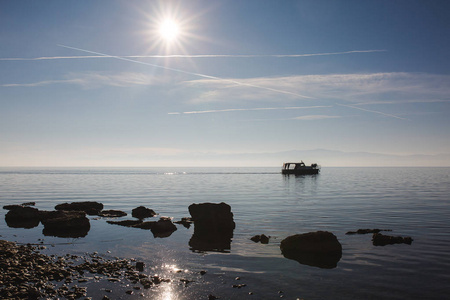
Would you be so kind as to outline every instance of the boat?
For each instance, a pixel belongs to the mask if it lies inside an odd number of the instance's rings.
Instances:
[[[311,166],[306,166],[304,162],[302,161],[300,162],[288,162],[283,164],[282,170],[282,174],[306,175],[309,175],[318,174],[320,170],[320,165],[319,167],[316,163],[309,165]]]

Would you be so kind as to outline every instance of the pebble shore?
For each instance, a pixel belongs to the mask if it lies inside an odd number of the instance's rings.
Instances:
[[[13,242],[0,240],[0,266],[2,270],[0,274],[0,299],[28,299],[52,298],[80,299],[92,299],[87,296],[87,288],[77,284],[93,281],[106,280],[111,283],[128,280],[133,288],[125,292],[130,294],[143,289],[147,289],[153,286],[171,280],[161,278],[157,276],[150,276],[142,272],[142,262],[136,262],[132,259],[107,259],[99,256],[97,252],[80,256],[68,254],[64,256],[46,255],[38,252],[46,247],[41,245],[19,245]],[[105,295],[103,299],[110,299]]]

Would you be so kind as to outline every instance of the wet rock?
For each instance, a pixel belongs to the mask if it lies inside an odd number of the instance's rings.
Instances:
[[[144,269],[145,264],[142,262],[136,262],[136,270],[140,271],[141,273]]]
[[[139,206],[139,207],[133,209],[132,212],[132,216],[136,218],[141,219],[152,217],[156,215],[158,215],[151,209],[147,208],[143,206]]]
[[[176,224],[180,224],[187,228],[191,228],[190,227],[193,222],[191,218],[189,217],[185,217],[183,218],[179,221],[173,222]]]
[[[125,220],[121,221],[107,221],[107,223],[112,224],[128,227],[134,227],[138,225],[143,223],[142,221],[138,220]]]
[[[18,228],[31,228],[35,227],[39,225],[40,218],[40,214],[38,209],[26,206],[16,205],[10,205],[12,206],[7,206],[9,211],[5,216],[5,221],[9,227]]]
[[[391,244],[406,244],[411,245],[411,244],[413,240],[411,237],[407,237],[395,236],[384,235],[380,233],[374,233],[372,237],[372,241],[374,246],[383,246]]]
[[[359,229],[356,231],[349,231],[346,233],[347,235],[358,234],[365,234],[374,233],[378,233],[382,231],[391,231],[393,230],[385,229]]]
[[[231,211],[231,207],[227,204],[222,202],[218,204],[214,203],[210,203],[192,204],[188,208],[193,220],[195,225],[199,224],[202,225],[210,225],[216,227],[234,229],[235,225],[233,218],[233,214]]]
[[[156,222],[155,222],[150,230],[151,230],[155,238],[156,237],[162,238],[170,236],[173,232],[177,230],[176,226],[173,224],[171,220],[165,219],[161,219]]]
[[[78,238],[86,236],[90,229],[90,225],[89,220],[86,215],[83,211],[65,211],[61,210],[59,211],[45,212],[41,212],[41,221],[44,226],[43,234],[47,236],[66,237]]]
[[[235,227],[235,223],[233,219],[233,214],[229,205],[225,203],[216,204],[212,203],[203,203],[201,204],[193,204],[189,206],[189,211],[194,222],[194,233],[189,242],[189,245],[193,251],[212,251],[225,252],[231,248],[231,239],[233,236],[233,231]]]
[[[55,206],[56,211],[57,210],[72,211],[82,211],[89,215],[98,215],[98,214],[103,208],[103,204],[101,203],[91,201],[87,201],[85,202],[76,202],[59,204]]]
[[[254,242],[256,243],[261,242],[263,244],[268,244],[269,242],[270,237],[263,234],[261,235],[256,235],[251,238],[250,239]]]
[[[335,268],[342,255],[342,247],[334,234],[324,231],[318,231],[302,234],[298,234],[288,237],[281,241],[280,248],[283,254],[286,258],[295,260],[302,264],[328,269]]]
[[[128,214],[124,212],[119,210],[103,210],[97,214],[99,215],[97,216],[106,217],[122,217],[127,215]]]
[[[154,236],[160,238],[169,237],[173,232],[177,230],[176,226],[172,222],[169,218],[162,218],[157,221],[150,221],[144,222],[140,220],[135,220],[113,221],[106,221],[110,224],[114,224],[123,226],[143,229],[147,230],[151,230]]]

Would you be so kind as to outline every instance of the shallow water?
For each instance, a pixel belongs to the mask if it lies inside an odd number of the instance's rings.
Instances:
[[[163,216],[173,217],[175,221],[189,216],[188,207],[191,203],[225,202],[231,206],[236,224],[230,250],[226,253],[211,252],[201,253],[191,251],[188,244],[194,229],[177,225],[178,230],[166,238],[155,238],[150,231],[107,224],[105,218],[90,217],[91,229],[86,237],[74,239],[42,236],[42,225],[31,229],[9,228],[4,221],[5,210],[1,211],[0,233],[3,239],[20,242],[44,243],[50,245],[44,253],[81,253],[97,251],[107,256],[133,257],[146,263],[146,272],[176,278],[170,283],[161,284],[158,288],[138,291],[150,299],[205,299],[211,294],[227,299],[272,299],[282,297],[289,299],[440,299],[448,297],[450,290],[450,221],[450,168],[323,168],[319,175],[301,176],[281,175],[278,168],[94,168],[47,169],[40,168],[1,168],[0,173],[0,205],[8,205],[34,201],[39,209],[52,210],[56,204],[77,201],[96,201],[104,203],[104,209],[120,209],[130,214],[120,219],[131,219],[131,209],[141,205],[151,208]],[[324,269],[307,265],[283,257],[279,247],[281,240],[290,235],[325,229],[335,234],[343,247],[342,257],[334,269]],[[346,235],[346,231],[354,231],[360,228],[377,228],[394,230],[385,234],[400,236],[411,236],[414,240],[411,246],[404,244],[381,246],[372,246],[371,235]],[[249,238],[262,233],[271,236],[270,244],[253,243]],[[103,294],[98,283],[88,283],[88,290],[94,298]],[[115,294],[114,299],[140,297],[126,295],[120,291],[127,288],[125,281]],[[182,275],[196,280],[185,287],[176,281]],[[232,288],[232,284],[247,284],[242,289]],[[200,270],[208,271],[204,276],[197,275]],[[173,270],[182,270],[181,275]]]

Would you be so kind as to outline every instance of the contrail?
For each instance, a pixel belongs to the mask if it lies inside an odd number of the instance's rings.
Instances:
[[[216,113],[226,112],[245,111],[249,111],[270,110],[282,110],[301,109],[322,108],[329,108],[333,106],[310,106],[308,107],[279,107],[259,108],[235,108],[231,109],[213,110],[194,111],[182,112],[173,112],[167,113],[171,115],[188,114],[195,114]]]
[[[403,120],[407,120],[408,119],[404,118],[394,115],[381,112],[373,110],[365,109],[362,108],[349,105],[340,104],[336,103],[336,105],[342,106],[346,107],[363,111],[379,114],[386,116],[395,118]]]
[[[313,97],[311,97],[292,92],[281,90],[271,88],[267,87],[250,84],[228,79],[198,73],[190,72],[178,69],[167,67],[149,63],[138,61],[124,57],[110,55],[102,53],[68,46],[64,45],[58,45],[58,46],[70,49],[81,51],[88,53],[95,54],[102,56],[108,57],[131,62],[168,70],[181,73],[192,75],[204,78],[210,79],[227,82],[239,85],[244,86],[267,90],[279,93],[287,94],[302,98],[311,99],[316,99]]]
[[[173,55],[143,55],[121,56],[99,55],[91,56],[62,56],[46,57],[24,58],[0,58],[0,61],[29,61],[48,60],[71,59],[85,59],[108,58],[176,58],[272,58],[289,58],[306,57],[319,56],[342,55],[348,54],[363,53],[385,52],[388,50],[351,50],[353,51],[335,52],[320,53],[302,54],[280,54],[258,55],[242,55],[238,54],[234,55],[232,54],[226,55],[207,54],[191,55],[187,54]],[[65,47],[67,46],[60,45],[59,46]],[[80,48],[75,50],[81,50]]]

